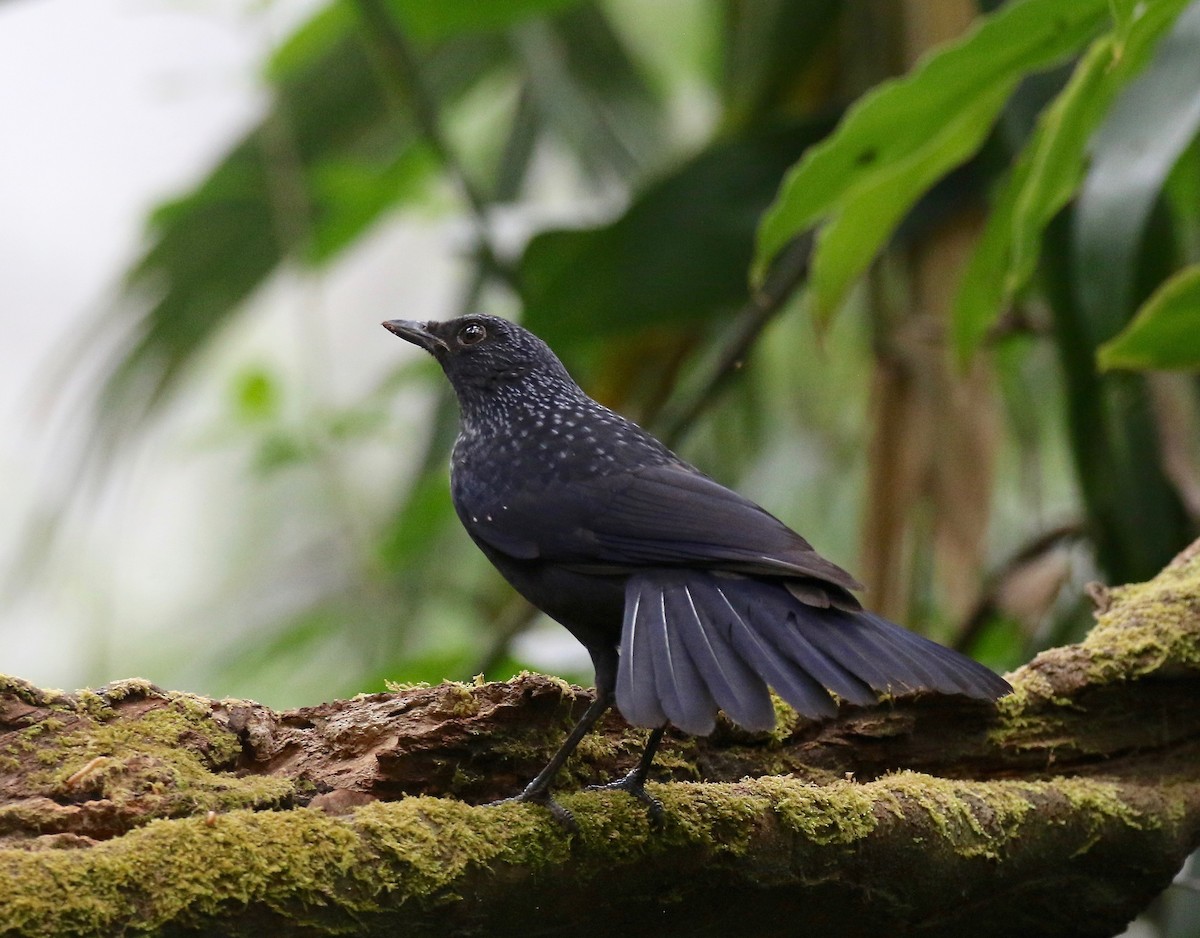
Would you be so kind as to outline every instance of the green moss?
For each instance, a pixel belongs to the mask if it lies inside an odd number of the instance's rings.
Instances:
[[[428,689],[432,686],[428,681],[405,682],[400,682],[387,680],[384,685],[388,691],[394,693],[403,693],[408,691]],[[361,697],[366,695],[357,695]]]
[[[786,827],[801,834],[810,841],[822,845],[853,842],[869,835],[877,826],[875,793],[867,787],[846,781],[820,786],[802,786],[789,778],[760,778],[753,787],[771,799],[773,810]]]
[[[889,795],[899,816],[907,816],[907,806],[914,806],[922,812],[932,835],[965,857],[999,857],[1001,848],[1015,836],[1034,809],[1037,794],[1046,787],[1043,783],[1005,782],[978,783],[942,779],[907,771],[893,774],[867,786],[877,796],[876,787]]]
[[[181,712],[194,719],[204,720],[212,715],[212,704],[210,700],[190,693],[172,692],[168,696],[174,709]]]
[[[1108,682],[1138,677],[1169,664],[1200,671],[1200,617],[1197,613],[1197,599],[1200,595],[1200,553],[1185,562],[1169,566],[1150,582],[1111,589],[1109,608],[1097,616],[1097,624],[1081,644],[1090,656],[1089,679],[1096,682]]]
[[[1074,747],[1074,739],[1065,729],[1061,716],[1063,710],[1077,708],[1069,698],[1054,697],[1050,694],[1048,683],[1043,676],[1033,671],[1023,671],[1022,678],[1013,682],[1014,692],[998,701],[997,706],[999,718],[988,731],[988,741],[992,746],[1015,751],[1038,749],[1054,749],[1060,746]]]
[[[362,839],[366,850],[385,872],[379,885],[419,901],[447,891],[472,866],[484,868],[509,863],[536,869],[548,863],[563,863],[570,855],[570,838],[537,808],[515,803],[477,809],[446,799],[416,798],[393,804],[378,803],[364,807],[353,815],[352,828]]]
[[[7,930],[32,937],[71,934],[147,934],[171,925],[224,933],[222,915],[238,916],[246,906],[279,910],[297,924],[318,923],[325,933],[361,933],[373,914],[395,909],[434,910],[455,902],[477,885],[506,881],[507,869],[521,870],[521,881],[535,890],[541,876],[578,880],[582,885],[618,865],[678,856],[719,864],[774,842],[780,863],[806,877],[832,875],[841,858],[859,854],[859,844],[881,835],[921,842],[920,850],[955,850],[967,857],[998,857],[1047,825],[1037,808],[1053,802],[1072,806],[1059,822],[1101,829],[1112,822],[1139,830],[1153,822],[1125,800],[1119,787],[1093,781],[1059,780],[1052,783],[947,781],[901,772],[867,784],[806,785],[787,779],[760,779],[733,784],[676,784],[651,786],[667,810],[662,830],[651,829],[644,807],[620,792],[576,793],[562,799],[579,821],[580,833],[568,834],[539,807],[515,803],[477,809],[449,799],[409,798],[397,803],[372,803],[341,819],[306,809],[278,812],[233,811],[209,821],[193,818],[156,822],[88,850],[56,851],[0,850],[0,921]],[[781,846],[763,826],[772,819],[794,846]]]
[[[446,688],[446,699],[449,706],[449,711],[452,716],[463,718],[472,716],[479,712],[480,706],[473,692],[473,686],[457,682],[447,682],[442,686]]]
[[[695,737],[684,737],[679,739],[673,739],[670,746],[660,749],[656,754],[654,761],[654,774],[667,776],[677,781],[689,780],[694,781],[702,781],[702,775],[695,761],[695,755],[697,746]]]
[[[1058,790],[1069,802],[1077,815],[1088,820],[1088,836],[1075,853],[1084,854],[1099,841],[1104,832],[1104,819],[1114,819],[1128,827],[1140,830],[1150,827],[1161,827],[1162,819],[1157,816],[1146,814],[1130,806],[1122,799],[1119,788],[1113,784],[1090,779],[1071,779],[1068,784],[1060,785]]]
[[[0,919],[11,932],[32,936],[71,934],[152,933],[187,910],[194,915],[214,914],[222,901],[243,902],[301,894],[320,904],[323,884],[318,879],[350,866],[359,842],[352,831],[316,812],[298,811],[283,815],[265,815],[242,812],[218,818],[212,825],[198,819],[154,823],[116,840],[90,849],[82,859],[77,851],[52,851],[29,854],[22,851],[0,851],[0,874],[15,885],[0,898]],[[295,885],[279,881],[283,869]]]
[[[623,796],[626,806],[637,809],[637,816],[646,828],[648,836],[661,838],[663,846],[689,845],[689,849],[701,848],[715,854],[742,855],[748,850],[754,835],[758,818],[770,805],[770,798],[758,790],[762,779],[737,783],[709,784],[682,783],[652,786],[651,792],[663,802],[665,813],[665,828],[660,834],[649,829],[645,808],[618,791],[608,797]]]
[[[118,702],[129,698],[139,699],[163,693],[151,682],[145,679],[135,678],[115,681],[105,686],[103,690],[103,696],[110,702]]]
[[[768,734],[769,745],[782,746],[791,736],[801,719],[793,708],[788,704],[772,690],[771,699],[775,715],[775,724]]]
[[[53,717],[27,729],[22,735],[38,739],[36,759],[47,768],[27,779],[31,789],[60,802],[105,799],[118,808],[136,809],[137,818],[169,816],[249,806],[276,806],[287,803],[293,791],[290,780],[269,776],[238,777],[222,770],[233,767],[242,750],[237,736],[210,720],[208,702],[190,695],[171,694],[165,703],[134,718],[117,720],[111,707],[98,705],[99,695],[81,693],[77,709],[81,717],[101,713],[101,720],[86,719],[67,732],[61,732],[66,723]],[[126,696],[137,691],[137,685],[123,688]]]
[[[53,709],[70,709],[70,698],[64,691],[56,689],[44,689],[38,688],[23,679],[0,673],[0,695],[12,696],[28,705],[36,707],[47,707]]]
[[[597,733],[591,733],[584,737],[576,748],[571,760],[577,769],[588,763],[610,760],[618,757],[626,750],[637,750],[645,740],[635,737],[633,731],[620,737],[613,738]]]

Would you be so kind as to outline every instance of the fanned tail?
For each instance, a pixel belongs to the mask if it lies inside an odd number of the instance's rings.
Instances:
[[[871,613],[809,606],[794,597],[779,583],[700,571],[654,570],[628,578],[616,692],[617,706],[631,724],[656,727],[668,721],[691,735],[707,735],[714,727],[717,708],[746,730],[761,731],[774,726],[775,717],[767,687],[771,687],[801,715],[816,718],[832,716],[837,708],[831,693],[850,704],[873,704],[880,694],[944,693],[991,700],[1011,692],[1009,684],[981,664]]]

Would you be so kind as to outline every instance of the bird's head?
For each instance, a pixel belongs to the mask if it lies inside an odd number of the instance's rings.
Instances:
[[[485,315],[470,315],[443,322],[421,322],[402,320],[385,321],[382,325],[397,336],[426,350],[438,361],[461,399],[479,392],[499,391],[531,381],[542,384],[564,382],[573,387],[574,383],[550,348],[540,339],[527,330],[502,318]]]

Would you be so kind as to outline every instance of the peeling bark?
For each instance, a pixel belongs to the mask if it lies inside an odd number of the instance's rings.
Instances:
[[[1081,644],[1046,652],[1011,676],[1016,692],[995,708],[955,698],[897,699],[821,722],[802,721],[782,707],[777,731],[755,736],[725,723],[709,739],[669,738],[656,769],[657,785],[668,811],[663,830],[651,830],[641,806],[619,793],[583,792],[563,796],[581,823],[579,834],[567,834],[538,806],[471,807],[515,792],[543,763],[590,696],[552,678],[526,674],[509,682],[415,688],[277,713],[250,701],[213,701],[129,681],[70,695],[0,678],[0,890],[0,935],[180,934],[455,934],[672,933],[720,934],[1113,935],[1167,883],[1200,835],[1200,541],[1149,583],[1108,591],[1095,628]],[[581,748],[562,779],[566,790],[619,775],[635,760],[643,736],[613,715]]]

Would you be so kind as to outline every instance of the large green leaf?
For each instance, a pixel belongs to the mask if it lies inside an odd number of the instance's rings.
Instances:
[[[1160,0],[1146,5],[1120,36],[1115,30],[1096,39],[1079,62],[1065,88],[1041,116],[1035,132],[998,196],[983,236],[967,268],[954,309],[954,345],[960,360],[968,359],[1007,303],[1027,284],[1037,265],[1043,230],[1078,189],[1086,168],[1085,147],[1122,87],[1146,65],[1158,42],[1186,0]]]
[[[1106,369],[1177,369],[1200,370],[1200,265],[1193,265],[1184,269],[1166,282],[1146,301],[1125,330],[1100,348],[1098,355],[1100,366]]]
[[[1127,323],[1136,300],[1136,259],[1146,226],[1177,161],[1200,130],[1200,2],[1192,2],[1159,45],[1151,62],[1123,91],[1091,142],[1091,165],[1076,204],[1074,240],[1076,278],[1074,287],[1099,340],[1109,338]]]
[[[1071,286],[1076,276],[1070,241],[1070,206],[1048,225],[1044,238],[1046,257],[1039,283],[1051,311],[1066,396],[1068,416],[1067,425],[1077,480],[1086,510],[1089,535],[1108,582],[1136,582],[1152,575],[1195,536],[1195,530],[1157,455],[1160,449],[1153,406],[1141,375],[1096,373],[1096,347],[1089,341],[1091,325]],[[1153,238],[1146,239],[1137,264],[1148,273],[1156,273],[1162,246]]]
[[[827,321],[837,310],[852,286],[906,213],[927,190],[980,147],[1012,88],[1003,85],[982,94],[945,118],[922,147],[885,165],[855,186],[854,191],[820,230],[812,263],[810,287],[814,302],[812,310],[818,321]]]
[[[983,19],[967,36],[924,59],[910,75],[881,85],[852,108],[835,134],[808,153],[787,176],[778,197],[761,224],[752,277],[761,283],[771,261],[790,240],[817,223],[828,222],[831,230],[821,237],[814,263],[816,314],[827,318],[839,305],[849,284],[867,266],[896,223],[935,180],[971,155],[984,139],[1008,95],[1024,75],[1050,66],[1073,53],[1108,20],[1107,0],[1023,0]]]
[[[594,229],[548,231],[532,239],[519,268],[525,322],[559,350],[567,351],[587,336],[704,319],[746,300],[745,270],[752,254],[755,225],[786,167],[829,128],[826,121],[713,145],[641,194],[619,219]]]

